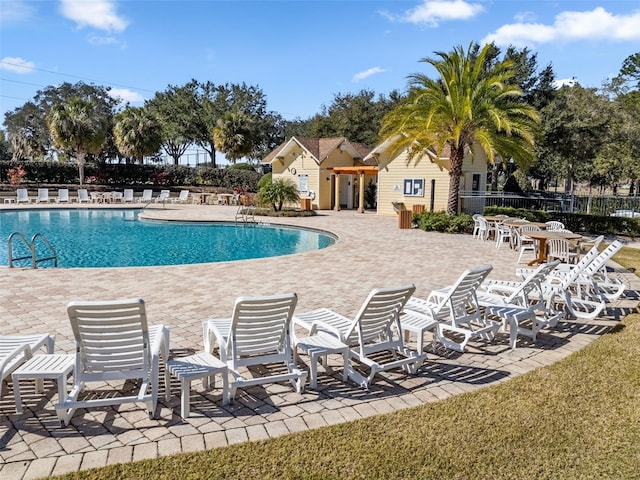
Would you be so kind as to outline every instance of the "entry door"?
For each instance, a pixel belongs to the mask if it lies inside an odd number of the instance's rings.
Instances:
[[[341,175],[340,182],[340,203],[341,207],[348,209],[353,209],[353,175]]]

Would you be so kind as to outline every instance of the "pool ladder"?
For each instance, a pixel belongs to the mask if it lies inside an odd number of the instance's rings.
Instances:
[[[38,264],[47,261],[53,260],[54,264],[54,267],[57,267],[57,254],[54,248],[42,233],[38,233],[33,236],[29,243],[21,232],[12,232],[8,239],[8,264],[9,268],[14,268],[14,262],[17,261],[31,259],[32,268],[37,268]],[[16,257],[13,256],[13,241],[14,237],[19,239],[27,248],[30,252],[30,256]],[[41,258],[37,258],[36,247],[36,240],[41,240],[48,250],[51,256]]]
[[[255,225],[256,221],[253,213],[255,208],[251,206],[244,206],[240,204],[236,212],[235,217],[235,223],[236,225],[240,222],[246,225],[248,224]]]

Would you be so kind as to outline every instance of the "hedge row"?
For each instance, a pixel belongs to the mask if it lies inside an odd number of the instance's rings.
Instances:
[[[539,210],[535,210],[495,207],[487,207],[483,210],[485,215],[490,215],[505,214],[512,217],[525,218],[531,221],[546,222],[552,220],[561,221],[568,230],[590,234],[619,235],[627,235],[632,237],[636,237],[640,236],[640,219],[627,217],[602,216],[561,212],[548,212]]]
[[[198,168],[185,166],[165,165],[107,164],[103,165],[87,164],[85,168],[85,183],[89,184],[110,185],[145,185],[149,184],[171,186],[207,186],[231,189],[237,188],[251,192],[257,192],[257,183],[262,176],[259,172],[236,169],[224,169],[205,167]],[[74,164],[55,162],[40,162],[34,161],[24,162],[2,161],[0,165],[0,183],[9,183],[9,170],[22,166],[26,173],[21,182],[25,184],[79,184],[78,167]]]

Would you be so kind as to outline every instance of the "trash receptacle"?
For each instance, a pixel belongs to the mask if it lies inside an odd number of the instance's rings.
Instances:
[[[410,229],[412,226],[412,222],[413,212],[408,210],[404,210],[399,212],[399,228],[402,229]]]
[[[301,210],[306,211],[312,211],[311,198],[301,198],[300,201],[301,206]]]

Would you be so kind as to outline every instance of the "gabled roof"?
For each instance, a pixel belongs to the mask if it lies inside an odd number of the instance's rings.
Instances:
[[[349,142],[345,137],[325,138],[293,137],[277,147],[264,158],[261,163],[266,164],[271,164],[275,159],[283,157],[292,151],[302,148],[308,152],[319,164],[323,161],[335,150],[339,148],[348,152],[353,158],[362,160],[371,150],[371,148],[361,143],[355,142]]]
[[[364,163],[369,165],[373,164],[378,165],[380,155],[389,150],[395,138],[390,138],[379,144],[364,157]],[[446,144],[438,157],[438,155],[433,147],[425,149],[425,152],[431,161],[440,160],[449,160],[451,152],[450,146]],[[394,159],[388,159],[388,162]]]

